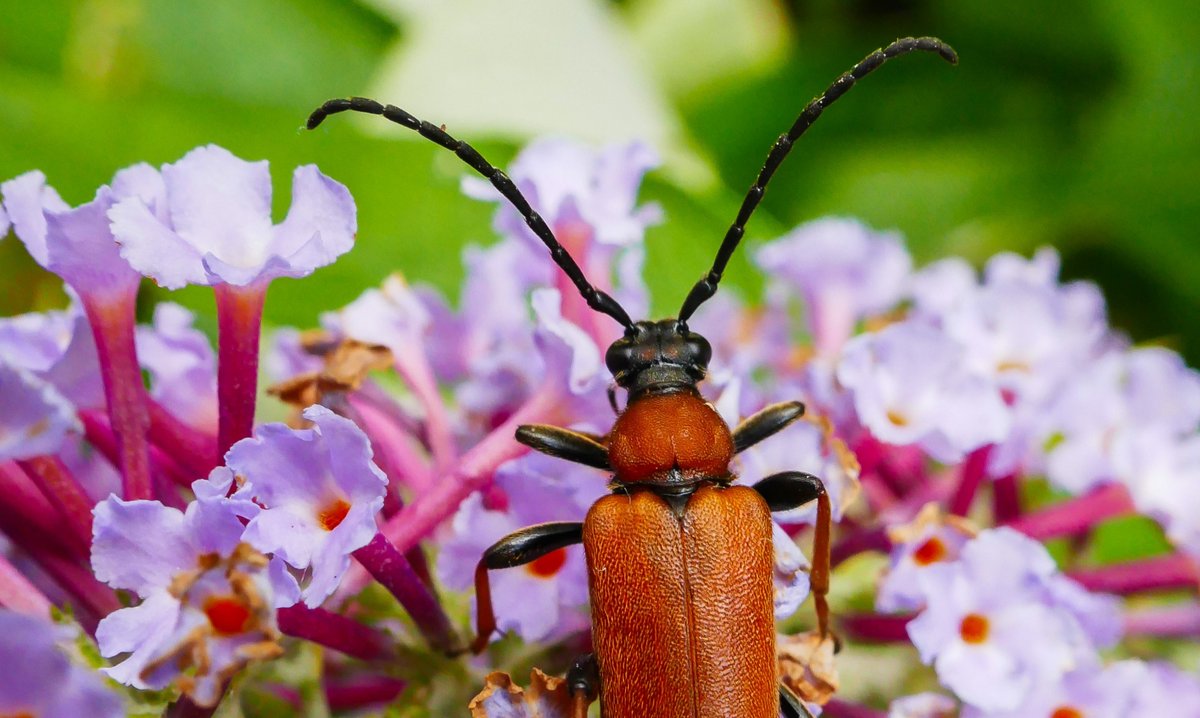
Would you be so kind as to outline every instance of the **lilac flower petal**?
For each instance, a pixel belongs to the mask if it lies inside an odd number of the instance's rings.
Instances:
[[[297,569],[312,569],[309,585],[304,588],[304,600],[311,606],[319,605],[336,587],[349,564],[349,554],[367,544],[377,532],[375,514],[381,509],[388,479],[371,460],[371,444],[354,423],[320,406],[306,408],[304,417],[315,424],[314,429],[296,431],[275,423],[257,428],[254,437],[237,443],[226,455],[227,465],[246,480],[234,499],[253,499],[264,508],[251,519],[242,538],[260,551],[275,554]]]
[[[774,553],[774,604],[775,618],[779,620],[789,617],[796,612],[807,597],[810,591],[809,562],[790,537],[778,524],[772,521]]]
[[[299,277],[305,276],[317,268],[331,263],[353,247],[357,227],[355,203],[346,187],[319,172],[314,164],[297,167],[293,174],[291,209],[283,222],[274,230],[273,251],[286,258],[289,270],[285,276]]]
[[[593,339],[582,329],[561,315],[561,296],[556,289],[539,289],[533,293],[532,304],[539,323],[539,344],[548,358],[552,370],[562,371],[566,376],[566,383],[572,393],[578,395],[596,388],[606,374],[601,361],[600,352]]]
[[[169,675],[153,684],[146,683],[142,676],[145,667],[168,642],[174,633],[181,611],[180,601],[163,590],[151,592],[140,605],[117,610],[103,619],[98,626],[96,636],[101,655],[111,657],[126,653],[131,654],[118,664],[102,670],[109,677],[121,683],[141,689],[162,689],[169,683]]]
[[[152,590],[165,588],[181,568],[194,566],[197,552],[186,534],[184,513],[152,501],[125,501],[111,496],[94,508],[92,567],[97,579],[113,587],[132,590],[145,598]]]
[[[131,266],[163,287],[174,290],[190,284],[209,284],[208,275],[191,245],[171,229],[166,219],[158,217],[141,199],[127,198],[116,203],[108,213],[114,237],[120,248],[121,255]]]
[[[266,161],[248,162],[213,144],[193,150],[178,162],[164,166],[161,176],[166,188],[165,212],[157,200],[129,198],[119,203],[110,214],[114,232],[127,260],[141,272],[172,289],[188,284],[229,284],[243,286],[280,276],[301,277],[334,260],[352,246],[355,228],[354,205],[346,189],[309,166],[299,167],[293,177],[293,205],[282,225],[271,225],[271,183]]]
[[[171,224],[175,232],[193,248],[189,259],[177,260],[195,262],[212,255],[239,267],[257,266],[267,258],[266,246],[271,230],[271,180],[267,161],[250,162],[238,158],[228,151],[214,144],[194,149],[177,162],[163,166],[162,174],[168,193]]]
[[[5,408],[0,414],[0,459],[26,459],[42,455],[51,455],[58,452],[68,432],[81,430],[74,407],[51,386],[30,374],[0,361],[0,396],[4,396]]]
[[[151,374],[150,395],[177,417],[194,428],[216,432],[218,417],[215,355],[206,336],[192,327],[194,317],[187,309],[173,303],[163,302],[155,307],[152,327],[139,327],[137,331],[137,350],[140,364]]]
[[[888,718],[949,718],[956,714],[958,705],[954,699],[944,695],[933,693],[921,693],[893,700],[889,707]]]
[[[166,205],[166,186],[160,173],[147,163],[139,163],[116,172],[112,184],[113,193],[119,198],[137,198],[159,216],[165,219]]]
[[[0,673],[0,715],[31,716],[42,718],[72,718],[85,715],[96,718],[118,718],[125,715],[120,697],[106,686],[97,674],[72,664],[58,648],[58,644],[71,641],[71,630],[47,622],[5,610],[0,610],[0,665],[5,667]]]
[[[47,224],[45,211],[62,212],[70,209],[53,188],[46,185],[44,173],[35,170],[19,176],[0,185],[6,212],[15,232],[25,245],[31,256],[43,267],[48,266],[50,259],[46,242]]]

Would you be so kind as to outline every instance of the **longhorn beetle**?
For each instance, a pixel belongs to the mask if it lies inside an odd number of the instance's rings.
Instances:
[[[777,718],[780,710],[793,718],[811,714],[777,678],[772,590],[773,560],[771,512],[795,508],[816,499],[818,507],[810,581],[820,636],[830,636],[828,607],[830,503],[820,478],[801,472],[783,472],[766,477],[751,487],[732,485],[731,457],[781,430],[805,412],[798,400],[771,405],[731,429],[697,391],[712,353],[707,339],[688,329],[687,320],[715,291],[767,184],[796,141],[832,102],[889,59],[915,51],[933,52],[954,65],[957,53],[938,38],[903,38],[867,56],[806,105],[790,129],[776,140],[719,248],[711,269],[692,287],[675,319],[633,321],[613,297],[595,288],[511,180],[466,143],[399,108],[363,98],[332,99],[311,113],[306,126],[313,130],[330,114],[353,111],[375,114],[406,127],[448,149],[492,183],[520,213],[592,309],[620,322],[625,334],[606,351],[606,365],[629,398],[606,437],[545,425],[524,425],[517,430],[516,440],[535,450],[613,473],[610,494],[593,504],[583,523],[557,522],[528,527],[503,538],[485,552],[476,571],[478,636],[472,648],[480,652],[496,627],[487,571],[524,565],[564,547],[583,543],[588,567],[595,653],[577,659],[568,674],[575,718],[581,718],[598,695],[604,718]]]

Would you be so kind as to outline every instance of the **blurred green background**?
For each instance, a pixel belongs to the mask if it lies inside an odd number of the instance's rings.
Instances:
[[[644,196],[664,204],[668,221],[648,234],[657,312],[671,312],[705,267],[770,144],[810,97],[866,53],[900,35],[935,34],[957,47],[962,65],[952,69],[930,56],[905,58],[870,78],[827,113],[792,154],[751,225],[750,242],[770,239],[798,222],[828,214],[859,216],[876,227],[901,229],[920,262],[956,253],[978,262],[1002,248],[1026,253],[1048,243],[1064,254],[1066,276],[1099,280],[1109,300],[1114,323],[1140,340],[1167,343],[1200,364],[1199,225],[1200,16],[1193,0],[1009,0],[804,0],[115,0],[0,0],[0,179],[39,167],[70,203],[85,201],[123,165],[174,161],[194,146],[214,141],[249,159],[271,160],[280,218],[287,207],[291,168],[310,161],[349,186],[359,204],[360,232],[356,250],[308,280],[276,282],[267,307],[271,322],[312,326],[319,311],[339,307],[393,270],[457,296],[463,244],[493,241],[490,206],[464,198],[457,187],[466,170],[451,155],[376,118],[337,118],[312,134],[299,129],[308,112],[327,98],[362,93],[393,102],[470,140],[500,164],[531,136],[549,132],[599,142],[646,138],[662,150],[667,163],[648,180]],[[17,241],[0,241],[0,314],[63,303],[58,283],[36,269]],[[757,283],[743,252],[733,267],[730,282],[753,294]],[[192,288],[174,296],[211,318],[211,294]],[[146,292],[147,306],[167,292]]]

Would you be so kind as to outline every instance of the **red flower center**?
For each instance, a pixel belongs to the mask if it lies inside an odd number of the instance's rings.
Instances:
[[[1084,718],[1084,714],[1076,708],[1069,706],[1061,706],[1054,710],[1050,717],[1051,718]]]
[[[318,513],[318,518],[319,522],[324,529],[328,531],[332,531],[344,520],[350,509],[351,505],[344,500],[339,498],[323,507]]]
[[[213,628],[219,635],[236,635],[246,631],[251,619],[251,611],[241,600],[233,596],[213,596],[206,600],[203,609]]]
[[[922,566],[926,566],[944,560],[947,555],[948,551],[944,542],[936,536],[932,536],[925,541],[913,552],[912,557],[915,563]]]
[[[525,566],[527,571],[534,576],[540,578],[551,578],[562,568],[566,560],[566,553],[565,549],[560,548],[536,559]]]
[[[965,615],[960,625],[960,634],[964,642],[971,644],[980,644],[985,642],[988,638],[990,627],[987,617],[976,613]]]

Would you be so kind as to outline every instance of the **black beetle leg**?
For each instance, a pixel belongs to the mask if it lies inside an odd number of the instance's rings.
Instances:
[[[739,453],[775,434],[803,415],[805,410],[804,404],[798,401],[776,403],[766,407],[742,421],[733,431],[733,437],[735,452]]]
[[[554,522],[527,527],[506,536],[485,551],[476,568],[475,579],[477,610],[477,635],[471,646],[472,652],[479,653],[487,646],[488,640],[497,627],[490,593],[489,570],[508,568],[527,564],[558,549],[582,542],[582,524],[577,522]]]

